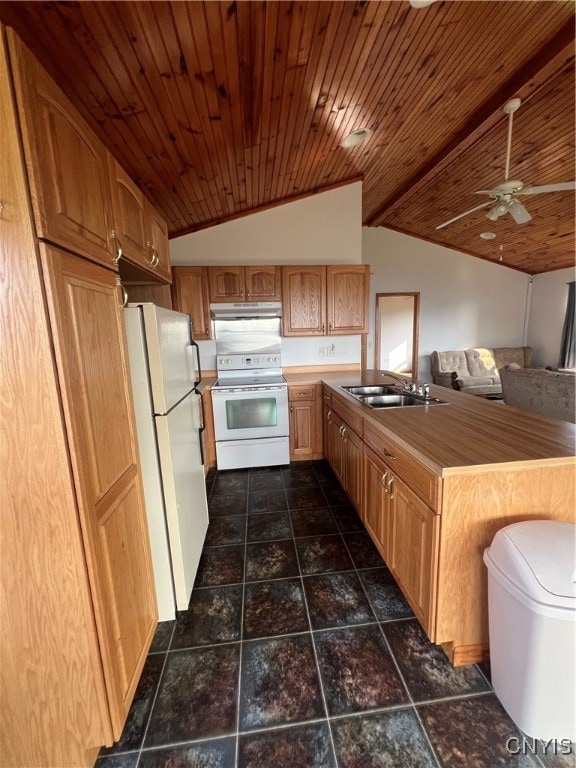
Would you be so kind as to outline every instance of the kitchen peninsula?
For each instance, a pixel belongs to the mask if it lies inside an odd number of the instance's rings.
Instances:
[[[455,666],[484,659],[488,650],[487,577],[481,556],[498,529],[527,518],[576,521],[575,479],[576,475],[575,426],[437,386],[431,385],[429,394],[446,402],[442,405],[374,410],[341,389],[341,385],[397,384],[379,371],[332,373],[286,373],[289,385],[321,382],[325,454],[361,516],[366,527],[431,640],[442,645]]]

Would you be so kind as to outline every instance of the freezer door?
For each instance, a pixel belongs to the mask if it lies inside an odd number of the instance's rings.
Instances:
[[[197,358],[196,351],[191,342],[191,328],[189,315],[158,307],[152,304],[144,303],[140,305],[143,313],[154,410],[155,414],[165,414],[189,392],[193,389],[197,380],[196,362]]]
[[[168,415],[155,417],[163,485],[170,552],[177,610],[186,610],[188,606],[208,525],[208,514],[204,470],[201,459],[199,430],[200,416],[200,396],[191,393],[175,407]]]

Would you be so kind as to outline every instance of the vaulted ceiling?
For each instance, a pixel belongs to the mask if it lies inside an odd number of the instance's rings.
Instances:
[[[515,115],[510,176],[531,186],[575,180],[575,132],[574,5],[572,0],[490,0],[445,0],[417,10],[405,0],[384,1],[192,2],[0,2],[0,19],[14,27],[134,179],[165,215],[172,237],[362,178],[364,225],[384,226],[534,274],[574,264],[574,192],[566,191],[522,197],[533,220],[517,225],[508,214],[492,223],[481,209],[438,231],[435,226],[485,201],[473,192],[494,187],[504,179],[507,118],[501,107],[510,97],[521,97],[522,105]],[[362,145],[346,150],[340,143],[352,129],[369,128],[373,135]],[[482,232],[494,233],[493,240],[480,239]]]

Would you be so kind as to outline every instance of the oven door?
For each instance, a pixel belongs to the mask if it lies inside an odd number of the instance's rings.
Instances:
[[[216,441],[288,436],[289,432],[288,415],[288,395],[286,386],[279,387],[255,388],[243,390],[223,391],[216,388],[212,390],[212,397],[215,437]]]

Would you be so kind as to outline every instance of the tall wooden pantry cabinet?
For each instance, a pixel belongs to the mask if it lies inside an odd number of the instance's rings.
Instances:
[[[0,55],[0,119],[4,130],[0,148],[0,218],[1,244],[0,283],[2,399],[0,448],[4,479],[0,525],[0,765],[5,766],[92,766],[101,745],[109,745],[120,736],[157,623],[153,580],[129,385],[112,229],[113,215],[104,148],[18,38],[2,28]]]

